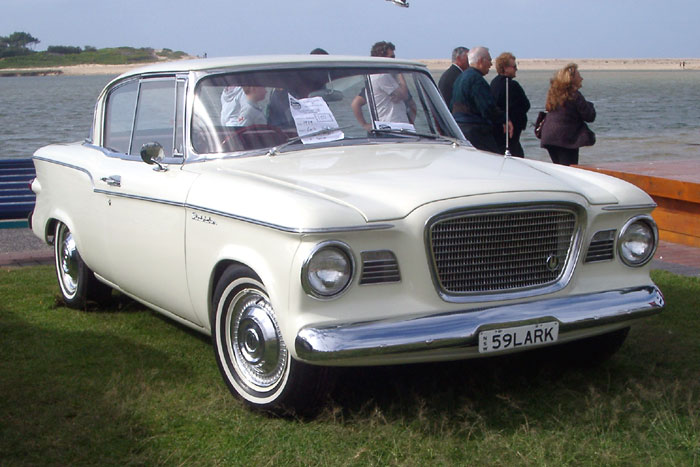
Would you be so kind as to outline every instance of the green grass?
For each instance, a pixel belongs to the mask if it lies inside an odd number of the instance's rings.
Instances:
[[[590,465],[694,465],[700,461],[700,319],[700,280],[656,271],[653,276],[668,300],[665,312],[636,324],[619,353],[603,366],[591,369],[567,368],[546,351],[474,361],[386,368],[354,368],[339,371],[337,386],[319,415],[309,420],[274,418],[250,411],[228,393],[218,373],[209,341],[125,299],[106,310],[76,311],[59,306],[53,270],[47,266],[0,271],[0,463],[4,465],[158,465],[281,464],[330,465],[422,465],[445,464]]]
[[[0,59],[0,69],[17,68],[68,66],[84,64],[106,64],[111,65],[154,62],[162,58],[172,60],[182,58],[186,55],[184,52],[165,49],[158,51],[148,48],[119,47],[99,49],[92,51],[84,51],[78,54],[53,54],[46,52],[35,52],[28,55]]]

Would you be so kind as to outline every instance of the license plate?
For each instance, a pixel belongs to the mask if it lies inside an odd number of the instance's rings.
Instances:
[[[559,322],[548,322],[538,324],[482,331],[479,335],[479,353],[488,353],[540,345],[556,342],[558,338]]]

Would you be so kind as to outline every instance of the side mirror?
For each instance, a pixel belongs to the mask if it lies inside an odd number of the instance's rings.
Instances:
[[[153,142],[151,143],[146,143],[142,146],[140,151],[140,155],[142,159],[146,164],[152,165],[154,164],[158,166],[153,169],[156,171],[167,171],[168,169],[161,164],[164,158],[164,150],[161,144],[157,142]]]

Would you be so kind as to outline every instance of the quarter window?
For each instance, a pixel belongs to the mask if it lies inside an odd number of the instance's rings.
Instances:
[[[132,80],[112,90],[108,98],[105,116],[104,141],[104,146],[111,151],[122,153],[128,153],[130,142],[138,89],[138,80]]]

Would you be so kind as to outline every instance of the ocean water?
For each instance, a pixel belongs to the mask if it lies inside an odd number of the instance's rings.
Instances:
[[[598,134],[596,146],[581,149],[581,164],[593,164],[597,162],[640,161],[700,158],[700,71],[679,71],[582,71],[584,81],[581,93],[596,105],[597,119],[590,127]],[[53,142],[71,142],[84,139],[89,134],[95,101],[100,91],[114,76],[84,76],[9,77],[0,79],[0,158],[15,158],[30,157],[37,148]],[[529,114],[529,126],[521,137],[527,158],[549,161],[547,152],[540,148],[531,126],[538,112],[543,109],[547,90],[552,72],[520,70],[516,79],[523,87],[531,102],[532,108]],[[489,81],[496,75],[492,70],[487,77]]]

